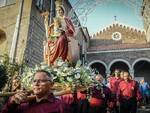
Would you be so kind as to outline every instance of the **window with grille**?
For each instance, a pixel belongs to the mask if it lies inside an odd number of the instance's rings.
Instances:
[[[2,7],[16,3],[16,0],[0,0],[0,7]]]

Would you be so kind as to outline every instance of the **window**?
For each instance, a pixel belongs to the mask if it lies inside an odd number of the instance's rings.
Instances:
[[[6,35],[4,31],[0,29],[0,44],[2,44],[6,39]]]
[[[116,32],[112,33],[112,39],[116,41],[122,40],[121,39],[121,33],[119,32]]]
[[[5,6],[6,2],[6,0],[0,0],[0,7]]]
[[[36,0],[36,4],[35,2],[36,7],[42,12],[45,11],[49,11],[50,9],[50,3],[51,5],[50,0]]]
[[[15,0],[0,0],[0,7],[2,7],[13,4],[17,1]]]

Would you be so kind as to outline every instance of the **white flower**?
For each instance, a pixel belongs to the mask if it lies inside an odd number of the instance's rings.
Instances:
[[[65,73],[61,73],[61,76],[65,76],[64,77],[68,75]]]
[[[57,76],[53,76],[53,80],[57,79]]]
[[[52,70],[57,72],[58,69],[55,68]]]
[[[75,73],[75,78],[78,79],[80,78],[80,74],[78,72],[76,75]]]
[[[38,70],[39,68],[39,66],[37,64],[35,67],[35,70]]]
[[[57,61],[57,66],[61,66],[65,63],[60,59],[58,60]]]
[[[63,71],[65,72],[69,70],[68,69],[66,66]]]
[[[41,63],[41,69],[44,69],[48,67],[47,65],[43,63],[42,65]]]
[[[70,83],[71,82],[74,80],[70,77],[67,77],[67,79]]]
[[[59,70],[57,70],[57,75],[61,75],[63,73]]]

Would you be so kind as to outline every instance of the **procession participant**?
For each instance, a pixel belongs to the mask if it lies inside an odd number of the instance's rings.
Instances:
[[[131,80],[130,77],[129,72],[124,72],[124,80],[120,82],[119,87],[118,85],[117,98],[117,104],[120,105],[120,113],[136,113],[137,109],[137,102],[141,99],[141,95],[139,91],[137,82],[135,80]]]
[[[109,76],[105,79],[107,79],[106,85],[109,89],[110,87],[110,80],[111,76]]]
[[[0,113],[63,113],[63,108],[60,100],[54,97],[54,96],[51,91],[51,89],[53,85],[53,80],[51,74],[44,70],[38,70],[34,75],[33,74],[34,78],[32,85],[32,89],[35,96],[35,98],[28,102],[26,101],[27,97],[27,93],[25,91],[21,91],[17,93],[13,96],[11,97],[2,110],[2,112]]]
[[[65,113],[73,113],[73,109],[74,111],[72,104],[73,106],[74,100],[73,94],[69,93],[71,94],[66,94],[61,96],[61,100],[63,104],[64,108],[63,106]]]
[[[78,111],[76,112],[81,113],[88,113],[89,109],[89,104],[88,99],[87,95],[88,97],[88,91],[86,90],[82,91],[78,91],[77,94],[77,105]]]
[[[142,94],[144,104],[147,104],[148,106],[149,102],[149,98],[150,94],[149,95],[150,90],[149,92],[150,88],[150,87],[148,83],[144,81],[146,80],[142,79],[140,82],[140,84],[139,88]]]
[[[121,70],[120,73],[120,79],[123,80],[124,72],[124,70]]]
[[[116,102],[117,102],[116,95],[118,88],[118,86],[121,80],[120,77],[120,70],[119,69],[115,69],[114,74],[113,72],[114,75],[110,78],[109,82],[110,80],[110,88],[112,95],[111,96],[113,97],[111,97],[113,100],[113,110],[116,112],[114,113],[119,113],[119,109]]]
[[[107,108],[108,106],[109,100],[111,97],[111,92],[108,87],[104,86],[104,84],[102,84],[103,79],[102,75],[98,74],[100,75],[96,75],[95,79],[99,82],[100,85],[101,83],[101,88],[99,88],[96,86],[92,87],[91,90],[91,97],[89,101],[90,106],[89,111],[89,113],[105,113],[107,112]]]

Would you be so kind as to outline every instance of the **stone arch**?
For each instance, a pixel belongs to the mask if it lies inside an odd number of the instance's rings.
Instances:
[[[134,70],[134,76],[137,81],[139,81],[144,78],[146,82],[150,82],[150,75],[149,77],[150,69],[149,71],[150,67],[150,59],[146,58],[141,58],[137,59],[133,62],[132,67]]]
[[[108,67],[109,73],[110,75],[112,70],[113,72],[113,70],[112,66],[118,63],[122,63],[122,65],[127,66],[125,68],[121,67],[119,68],[122,69],[129,71],[131,73],[132,68],[129,62],[123,59],[115,59],[111,62],[110,63]],[[117,66],[116,65],[116,67],[117,67]]]
[[[107,67],[106,63],[100,60],[95,60],[91,62],[87,65],[91,68],[96,68],[98,72],[104,76],[105,77],[106,77],[107,71]]]
[[[132,68],[134,68],[134,66],[137,62],[141,61],[145,61],[150,62],[150,59],[148,58],[139,58],[135,60],[132,64]]]

